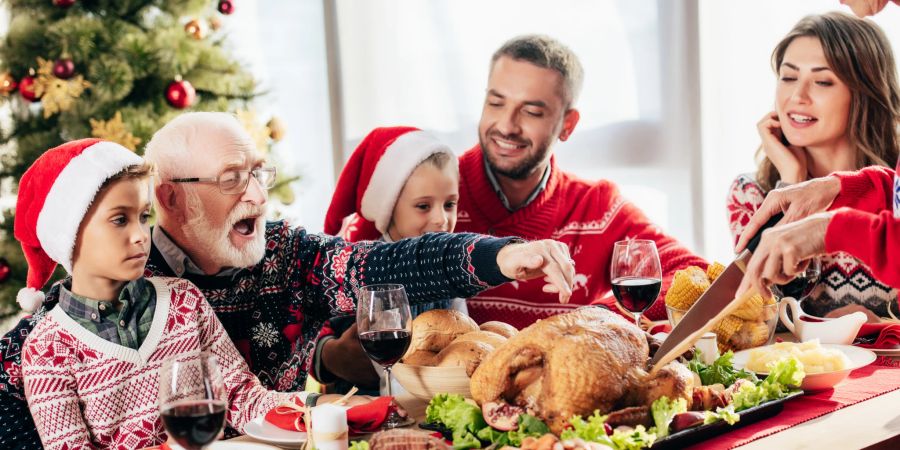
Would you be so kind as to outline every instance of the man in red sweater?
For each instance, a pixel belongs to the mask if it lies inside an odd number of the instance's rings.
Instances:
[[[864,262],[881,282],[900,289],[900,188],[900,178],[895,170],[882,167],[869,167],[856,172],[842,172],[770,192],[747,226],[737,246],[739,252],[760,227],[779,211],[785,214],[779,225],[763,233],[760,243],[749,263],[739,293],[751,288],[766,293],[769,284],[779,284],[789,281],[801,270],[804,261],[819,254],[844,251]]]
[[[523,36],[507,42],[493,55],[485,102],[479,126],[479,144],[460,157],[460,196],[456,231],[478,232],[499,236],[518,236],[528,239],[555,239],[568,245],[576,267],[576,287],[569,303],[562,305],[541,289],[541,282],[516,282],[484,292],[467,303],[472,317],[479,322],[500,320],[521,328],[539,319],[588,304],[604,304],[618,311],[610,292],[610,261],[614,242],[626,239],[651,239],[657,244],[663,270],[663,296],[676,270],[692,265],[706,267],[706,262],[693,254],[673,238],[664,234],[635,206],[621,197],[616,186],[608,180],[591,181],[583,180],[558,168],[552,155],[552,147],[556,140],[566,141],[579,121],[579,112],[574,106],[583,78],[581,65],[576,55],[562,44],[545,36]],[[664,302],[658,301],[646,311],[645,317],[656,320],[665,318]]]

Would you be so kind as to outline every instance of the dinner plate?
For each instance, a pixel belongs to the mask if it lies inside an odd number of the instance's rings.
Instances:
[[[864,348],[865,350],[869,350],[879,356],[900,356],[900,348],[890,349],[865,348]],[[857,348],[863,348],[862,346]]]
[[[835,349],[840,351],[846,355],[850,361],[848,367],[839,371],[816,373],[811,374],[807,373],[803,380],[801,387],[804,391],[816,391],[830,389],[844,380],[851,371],[865,366],[873,362],[877,358],[876,354],[868,349],[861,348],[850,345],[826,344],[820,344],[824,348]],[[748,361],[750,353],[753,349],[749,349],[734,353],[733,364],[736,368],[745,368]],[[765,376],[767,372],[756,372],[760,375]]]
[[[266,443],[279,446],[295,447],[298,448],[307,440],[307,433],[303,432],[291,431],[279,428],[264,420],[264,415],[261,415],[245,425],[244,430],[245,434]]]

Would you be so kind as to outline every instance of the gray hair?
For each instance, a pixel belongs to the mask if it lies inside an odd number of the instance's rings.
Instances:
[[[144,158],[153,164],[157,173],[157,184],[166,179],[197,175],[192,172],[198,169],[192,155],[206,150],[208,145],[207,141],[210,136],[216,136],[219,140],[226,139],[226,146],[239,150],[248,151],[254,147],[254,143],[235,116],[229,113],[217,112],[192,112],[182,114],[170,121],[155,133],[145,148]]]
[[[521,61],[526,61],[540,67],[554,70],[562,75],[565,89],[563,94],[567,109],[572,107],[580,94],[584,75],[582,66],[576,54],[562,43],[546,35],[523,35],[511,39],[502,45],[493,55],[491,61],[491,70],[499,58],[505,56]]]

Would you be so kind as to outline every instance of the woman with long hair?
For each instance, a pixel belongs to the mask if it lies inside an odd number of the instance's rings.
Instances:
[[[736,243],[752,216],[772,189],[821,177],[840,171],[852,171],[873,165],[895,167],[898,156],[898,121],[900,117],[900,91],[892,49],[884,33],[874,22],[835,12],[805,17],[779,42],[772,54],[772,66],[778,77],[775,93],[775,109],[764,116],[757,125],[762,142],[757,154],[760,160],[757,173],[739,175],[731,186],[727,201],[730,228]],[[879,317],[898,317],[897,291],[878,281],[864,264],[844,252],[823,255],[820,283],[804,303],[804,310],[815,315],[840,315],[857,310],[867,312],[873,322]]]

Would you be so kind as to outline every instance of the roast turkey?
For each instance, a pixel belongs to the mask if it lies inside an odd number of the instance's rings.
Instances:
[[[647,334],[621,316],[601,308],[582,308],[575,311],[544,319],[524,329],[484,359],[471,378],[472,397],[485,411],[485,418],[491,423],[491,411],[509,412],[523,410],[542,419],[554,433],[561,433],[572,415],[587,416],[598,410],[603,414],[629,407],[645,407],[660,397],[683,398],[690,403],[693,386],[693,374],[679,362],[672,362],[652,376],[645,370],[650,356]]]

